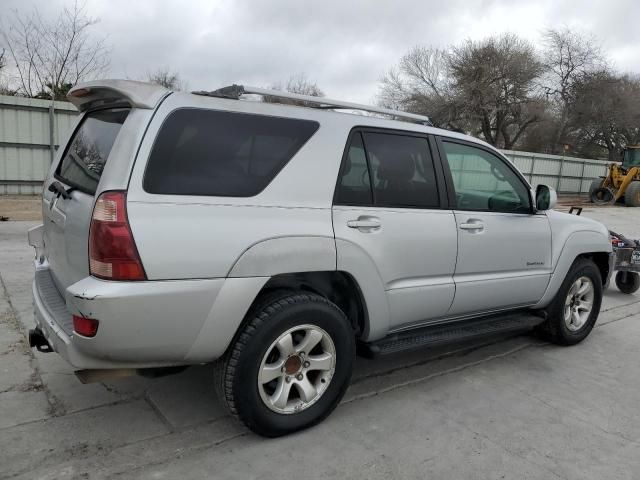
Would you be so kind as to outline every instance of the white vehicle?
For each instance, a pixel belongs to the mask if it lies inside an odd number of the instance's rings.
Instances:
[[[497,149],[470,137],[424,125],[427,117],[330,100],[234,86],[212,92],[174,93],[156,85],[109,79],[78,85],[68,96],[82,113],[66,145],[62,146],[43,187],[43,224],[29,231],[29,241],[36,249],[33,291],[37,328],[30,332],[31,345],[43,351],[56,351],[78,370],[144,369],[216,362],[217,388],[228,409],[255,432],[271,437],[317,424],[333,410],[348,387],[355,353],[379,355],[499,332],[537,328],[556,344],[577,344],[589,334],[598,316],[604,286],[611,272],[608,229],[593,220],[554,212],[555,191],[542,185],[534,193],[525,179]],[[246,100],[247,93],[307,102],[305,107]],[[368,116],[354,114],[354,110],[369,111]]]

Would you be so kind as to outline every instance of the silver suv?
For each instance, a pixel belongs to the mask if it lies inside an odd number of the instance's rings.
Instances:
[[[428,126],[426,116],[239,86],[209,92],[173,93],[159,86],[129,81],[105,80],[78,85],[68,96],[82,113],[43,186],[43,224],[29,231],[29,241],[36,249],[34,293],[36,328],[30,332],[30,344],[42,351],[56,351],[86,377],[97,370],[143,370],[215,362],[216,382],[223,404],[252,430],[267,437],[285,434],[318,423],[334,409],[348,387],[356,349],[363,355],[381,355],[508,331],[536,329],[556,344],[577,344],[589,334],[598,316],[604,286],[611,272],[609,234],[604,226],[588,219],[554,212],[555,191],[543,185],[534,192],[518,170],[497,150],[474,138]],[[270,102],[257,101],[258,95],[269,96]]]

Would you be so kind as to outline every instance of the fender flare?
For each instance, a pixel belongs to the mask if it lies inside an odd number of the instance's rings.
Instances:
[[[253,245],[244,252],[231,268],[227,276],[231,278],[244,277],[270,277],[280,274],[316,271],[342,271],[352,276],[361,292],[367,314],[367,320],[363,333],[362,340],[368,341],[383,337],[387,333],[389,326],[389,309],[384,284],[375,264],[368,254],[358,246],[348,241],[331,237],[311,236],[288,236],[267,239]]]
[[[334,238],[321,236],[284,236],[262,240],[252,245],[243,252],[227,273],[227,277],[269,277],[280,274],[309,271],[331,271],[336,270],[336,248]]]
[[[592,253],[605,253],[610,254],[612,250],[608,239],[603,238],[602,233],[590,230],[583,230],[574,232],[568,236],[560,252],[546,290],[541,300],[531,308],[544,308],[552,301],[574,262],[580,255]]]

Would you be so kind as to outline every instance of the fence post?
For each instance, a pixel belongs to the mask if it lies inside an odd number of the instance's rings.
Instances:
[[[556,191],[559,192],[560,192],[560,187],[562,178],[564,163],[565,160],[564,155],[561,158],[560,167],[556,184]]]
[[[53,101],[49,107],[49,123],[50,157],[50,163],[52,164],[54,160],[55,156],[55,124],[54,126],[55,118],[55,111]]]
[[[532,156],[532,160],[531,167],[529,174],[529,182],[533,187],[533,177],[535,165],[535,160],[536,160],[535,156]]]
[[[586,165],[586,161],[583,161],[582,164],[582,168],[580,181],[579,190],[579,194],[582,194],[582,190],[584,178],[585,169]]]

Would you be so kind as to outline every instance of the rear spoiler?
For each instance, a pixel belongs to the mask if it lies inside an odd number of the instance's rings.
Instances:
[[[162,99],[172,93],[170,90],[158,85],[138,81],[110,79],[111,80],[99,80],[81,83],[72,88],[67,95],[68,100],[80,111],[84,111],[90,108],[121,104],[126,104],[132,107],[154,109]]]

